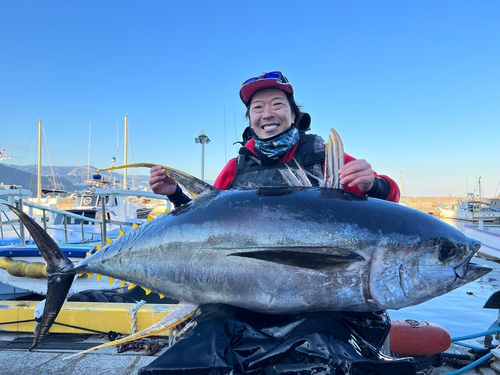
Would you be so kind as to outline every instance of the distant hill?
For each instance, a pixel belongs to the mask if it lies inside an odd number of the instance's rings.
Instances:
[[[88,171],[92,175],[97,169],[93,167],[61,166],[54,166],[52,167],[42,166],[42,189],[51,189],[64,190],[71,192],[84,189],[87,182],[92,176],[88,176]],[[37,188],[37,165],[18,166],[2,164],[0,162],[0,184],[9,185],[17,185],[35,192]],[[149,187],[149,176],[136,176],[131,172],[128,173],[128,187],[135,185],[136,188],[140,188]],[[114,176],[119,182],[123,181],[123,174],[119,174],[115,172]],[[109,173],[103,173],[102,175],[107,181],[109,178]],[[54,180],[53,174],[55,177],[55,185]]]
[[[0,164],[0,183],[7,185],[14,185],[21,186],[25,189],[31,190],[33,192],[37,191],[38,178],[37,175],[23,170],[7,166],[4,164]],[[77,187],[70,181],[57,175],[55,179],[56,184],[54,184],[54,180],[52,177],[44,176],[42,172],[41,185],[43,189],[53,189],[64,190],[71,192],[77,190]]]

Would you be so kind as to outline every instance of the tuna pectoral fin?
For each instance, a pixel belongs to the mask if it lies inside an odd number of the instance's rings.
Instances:
[[[364,260],[362,256],[347,249],[323,247],[321,248],[306,248],[280,249],[271,248],[263,250],[249,251],[230,254],[230,256],[236,256],[250,258],[292,266],[304,268],[308,268],[318,270],[325,269],[343,263]]]
[[[120,339],[94,347],[65,358],[66,359],[70,359],[90,352],[108,347],[117,346],[129,342],[152,336],[156,334],[173,328],[187,320],[193,316],[199,305],[189,304],[179,304],[179,306],[157,323],[150,327],[144,330]]]
[[[175,180],[186,189],[189,193],[194,198],[205,193],[213,191],[217,189],[211,185],[193,176],[186,173],[166,166],[161,166],[166,170],[166,175]],[[99,173],[107,171],[123,169],[130,168],[140,168],[138,167],[153,168],[159,164],[147,163],[135,163],[137,164],[132,164],[104,169],[94,172]]]
[[[338,189],[343,189],[343,185],[341,185],[338,173],[340,169],[344,166],[345,162],[345,156],[343,143],[339,135],[335,130],[336,129],[332,129],[326,146],[325,165],[325,175],[324,180],[320,187]]]
[[[52,238],[30,217],[23,212],[18,210],[14,207],[7,205],[20,219],[30,233],[47,264],[48,280],[48,288],[46,302],[42,319],[39,325],[38,325],[34,343],[30,350],[34,349],[43,339],[47,335],[61,308],[65,300],[74,278],[74,274],[65,274],[61,272],[64,269],[71,269],[72,263],[64,254]]]

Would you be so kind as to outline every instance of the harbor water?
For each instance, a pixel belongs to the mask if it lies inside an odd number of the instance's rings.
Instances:
[[[487,331],[492,323],[498,318],[500,312],[496,309],[484,309],[483,306],[491,295],[500,289],[500,264],[495,262],[477,257],[475,257],[474,263],[490,266],[494,270],[484,277],[470,284],[464,286],[445,295],[435,298],[420,305],[389,312],[392,320],[396,320],[413,319],[437,324],[443,327],[449,331],[452,337],[458,337],[472,335],[481,332]],[[470,225],[470,222],[453,220],[444,220],[449,224],[461,230],[463,229],[463,225]]]

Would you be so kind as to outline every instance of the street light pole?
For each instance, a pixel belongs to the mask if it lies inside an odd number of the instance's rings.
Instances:
[[[204,158],[205,148],[205,144],[208,144],[210,141],[209,137],[206,135],[204,130],[201,130],[200,135],[194,139],[196,143],[201,143],[202,147],[201,167],[201,180],[204,180]]]

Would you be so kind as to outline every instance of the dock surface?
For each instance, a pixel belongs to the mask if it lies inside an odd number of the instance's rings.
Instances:
[[[0,332],[0,374],[17,374],[38,375],[73,374],[105,373],[122,374],[128,375],[139,374],[140,369],[148,365],[167,350],[167,346],[163,347],[159,352],[151,356],[146,355],[144,350],[137,352],[131,350],[118,354],[116,347],[107,348],[67,360],[65,358],[83,350],[109,341],[104,335],[67,335],[57,334],[49,336],[35,351],[31,352],[27,350],[31,345],[33,340],[33,335],[8,332]],[[489,367],[479,367],[462,373],[468,375],[496,375],[500,374]],[[458,370],[448,366],[435,367],[428,373],[435,375],[447,374]],[[162,337],[156,337],[151,340],[162,339]]]
[[[141,368],[146,366],[165,351],[166,347],[154,355],[150,356],[146,355],[144,350],[137,352],[131,350],[118,354],[116,347],[107,348],[74,358],[66,361],[65,358],[86,349],[109,341],[105,336],[97,335],[53,335],[49,336],[46,344],[42,343],[39,348],[32,352],[27,351],[33,341],[33,334],[23,334],[7,332],[0,332],[0,374],[13,374],[41,375],[64,374],[122,374],[127,375],[138,374]]]

